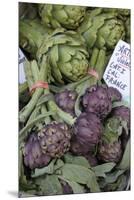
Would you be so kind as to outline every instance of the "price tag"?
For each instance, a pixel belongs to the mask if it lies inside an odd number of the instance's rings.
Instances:
[[[127,43],[121,40],[117,43],[117,44],[109,62],[104,73],[103,78],[108,86],[111,86],[118,89],[121,93],[122,95],[123,101],[126,101],[129,105],[130,103],[130,72],[131,68],[130,57],[131,52],[130,49],[130,45]]]
[[[19,84],[22,84],[27,81],[26,80],[24,69],[24,63],[26,60],[26,58],[20,48],[19,51]]]

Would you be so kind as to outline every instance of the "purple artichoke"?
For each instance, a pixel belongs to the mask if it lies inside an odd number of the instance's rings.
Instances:
[[[37,133],[31,134],[28,140],[25,145],[24,152],[24,161],[25,165],[32,169],[36,168],[40,168],[47,165],[52,158],[58,158],[62,156],[63,156],[63,154],[69,150],[70,146],[71,133],[70,130],[67,125],[63,123],[58,123],[54,122],[50,124],[49,124],[44,127]]]
[[[75,102],[77,97],[77,93],[74,91],[68,90],[66,89],[65,91],[58,93],[55,95],[55,100],[58,106],[64,111],[71,114],[73,117],[75,114],[74,110]]]
[[[48,155],[52,157],[59,157],[63,156],[63,154],[69,150],[70,146],[71,133],[67,125],[63,123],[58,123],[54,122],[52,123],[47,125],[38,133],[38,137],[41,148],[44,154]]]
[[[87,89],[86,92],[83,97],[82,102],[85,112],[90,112],[94,113],[101,119],[103,119],[111,112],[112,108],[112,104],[111,97],[109,97],[107,87],[103,85],[102,86],[94,85]]]
[[[39,168],[40,168],[47,165],[51,159],[51,157],[47,155],[43,154],[39,143],[37,134],[33,133],[32,133],[29,138],[26,144],[25,143],[24,154],[24,161],[25,165],[29,167],[30,169]]]
[[[75,152],[73,153],[77,153],[76,150],[77,149],[78,149],[78,154],[81,150],[82,153],[84,150],[84,153],[89,151],[93,151],[100,140],[102,133],[102,125],[100,120],[95,114],[91,113],[82,113],[77,119],[74,125],[74,132],[73,141],[75,141],[75,147],[80,146],[79,148],[75,148],[74,149],[73,144],[72,142],[71,149],[73,151],[75,149]]]
[[[122,154],[121,142],[120,141],[116,141],[112,143],[104,143],[106,142],[102,143],[99,147],[99,150],[98,159],[104,162],[114,162],[116,163],[120,161]]]

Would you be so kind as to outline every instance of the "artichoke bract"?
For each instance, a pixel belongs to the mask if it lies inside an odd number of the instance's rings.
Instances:
[[[111,97],[109,97],[107,87],[105,85],[97,86],[99,85],[94,85],[87,89],[83,97],[82,102],[83,107],[86,112],[90,112],[94,113],[101,119],[103,119],[111,112],[112,108],[112,104]]]
[[[86,75],[89,64],[88,59],[89,55],[87,51],[83,37],[81,36],[77,33],[73,31],[66,31],[62,29],[57,29],[51,36],[44,41],[38,50],[37,55],[38,62],[43,64],[42,62],[44,56],[47,56],[47,63],[50,69],[50,80],[53,81],[57,82],[61,84],[64,84],[64,79],[68,82],[77,81],[79,80]],[[46,64],[46,63],[44,63],[45,66]]]
[[[119,89],[118,91],[117,89],[112,87],[108,87],[107,92],[108,90],[108,95],[112,102],[119,101],[123,100],[122,99],[122,96],[120,92],[119,93]]]
[[[31,134],[28,139],[25,145],[24,150],[24,161],[25,165],[31,169],[44,167],[45,166],[49,163],[52,158],[59,158],[64,155],[64,153],[68,151],[70,147],[71,132],[66,124],[62,123],[52,122],[54,123],[51,123],[42,128],[38,133]]]
[[[68,5],[53,5],[43,4],[39,4],[39,14],[41,18],[41,19],[44,24],[53,28],[62,27],[69,29],[76,29],[83,20],[86,12],[86,8],[84,7]]]
[[[75,104],[75,103],[77,96],[77,95],[76,91],[67,90],[67,88],[65,91],[58,93],[55,95],[55,100],[57,104],[60,108],[66,112],[71,114],[73,117],[75,114],[74,108]]]
[[[91,113],[82,113],[77,119],[74,125],[74,137],[78,143],[78,144],[82,145],[81,147],[85,146],[84,150],[85,149],[87,151],[94,151],[96,146],[100,140],[102,133],[102,125],[100,120],[95,114]],[[82,148],[81,151],[84,151]],[[80,151],[79,148],[78,151]],[[72,149],[73,151],[73,148]]]
[[[89,49],[95,46],[101,49],[101,48],[114,49],[115,46],[119,40],[120,39],[124,39],[125,37],[125,29],[124,24],[121,20],[117,18],[115,13],[113,12],[104,13],[102,8],[97,8],[93,10],[92,10],[87,13],[87,15],[82,23],[78,29],[78,31],[82,34],[86,41],[87,45]]]

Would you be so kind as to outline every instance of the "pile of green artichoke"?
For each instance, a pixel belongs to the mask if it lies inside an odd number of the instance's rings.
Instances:
[[[112,87],[108,87],[103,80],[103,74],[114,49],[120,39],[130,43],[130,10],[124,9],[100,8],[64,5],[59,5],[19,3],[19,46],[26,57],[24,68],[26,79],[25,83],[19,85],[19,191],[19,197],[64,194],[72,194],[130,190],[130,108],[123,102],[121,93],[116,89]]]

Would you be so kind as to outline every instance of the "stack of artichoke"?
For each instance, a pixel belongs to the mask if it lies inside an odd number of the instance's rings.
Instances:
[[[19,43],[20,47],[27,59],[24,68],[26,79],[25,87],[20,92],[20,107],[19,120],[20,124],[19,143],[19,188],[21,197],[30,196],[82,193],[125,190],[130,190],[130,108],[124,103],[121,93],[115,88],[107,86],[103,79],[103,74],[114,49],[120,39],[130,43],[130,10],[126,9],[99,8],[78,6],[41,4],[32,4],[20,3],[19,28]]]

